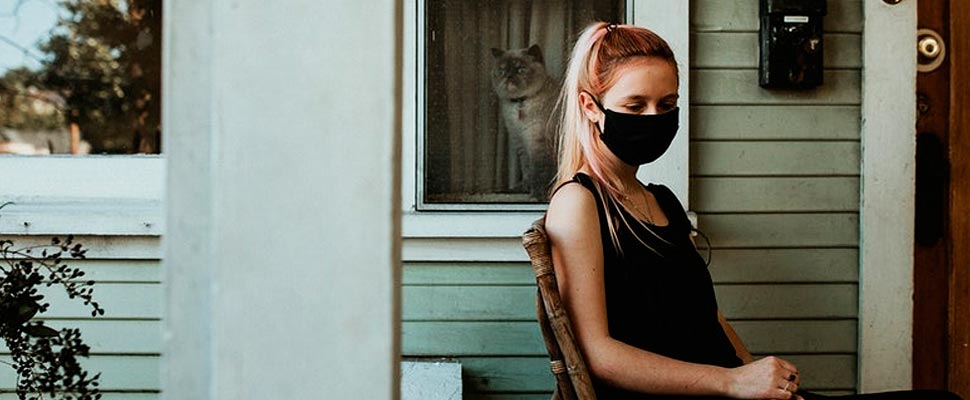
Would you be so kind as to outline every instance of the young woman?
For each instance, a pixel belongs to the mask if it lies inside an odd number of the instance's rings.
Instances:
[[[797,392],[801,382],[798,367],[779,357],[766,357],[754,362],[717,307],[711,278],[690,237],[691,226],[675,195],[666,186],[640,183],[636,177],[637,168],[662,156],[678,131],[678,66],[669,45],[655,33],[641,27],[596,23],[586,28],[579,37],[568,65],[561,99],[560,152],[557,182],[545,218],[560,290],[578,342],[590,368],[599,399],[655,399],[677,394],[718,398],[767,399],[811,398],[815,395]],[[947,393],[920,393],[924,395],[953,396]]]

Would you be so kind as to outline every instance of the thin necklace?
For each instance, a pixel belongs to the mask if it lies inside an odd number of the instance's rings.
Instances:
[[[641,201],[640,202],[632,201],[630,197],[626,193],[621,194],[623,203],[627,205],[634,210],[638,214],[646,217],[646,223],[653,224],[654,219],[646,198],[642,193],[638,193]],[[645,207],[641,209],[640,203],[642,202]]]

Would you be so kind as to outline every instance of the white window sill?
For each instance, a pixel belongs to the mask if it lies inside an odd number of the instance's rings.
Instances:
[[[46,198],[41,200],[17,199],[0,199],[0,204],[12,202],[0,209],[0,235],[86,235],[159,236],[164,232],[163,206],[160,200],[122,198],[54,199]]]

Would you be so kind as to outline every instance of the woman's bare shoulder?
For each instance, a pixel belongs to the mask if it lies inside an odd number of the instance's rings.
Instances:
[[[547,231],[554,241],[558,238],[580,239],[592,234],[598,235],[598,219],[596,202],[593,193],[588,189],[578,182],[573,181],[565,184],[555,192],[551,200],[546,215],[546,227]]]

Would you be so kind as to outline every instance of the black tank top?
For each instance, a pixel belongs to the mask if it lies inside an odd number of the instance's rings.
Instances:
[[[686,214],[675,195],[666,186],[651,184],[645,186],[654,196],[668,221],[666,226],[648,226],[656,235],[652,234],[631,215],[607,198],[621,248],[615,246],[606,221],[605,207],[591,178],[584,173],[578,173],[572,178],[592,192],[597,204],[603,250],[606,303],[609,333],[615,339],[648,351],[683,361],[727,367],[735,367],[743,365],[718,320],[716,299],[710,274],[689,237],[691,226]],[[670,397],[629,392],[594,381],[597,397],[603,399],[657,399]],[[622,212],[629,223],[622,222],[617,215]]]

